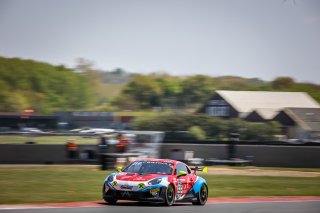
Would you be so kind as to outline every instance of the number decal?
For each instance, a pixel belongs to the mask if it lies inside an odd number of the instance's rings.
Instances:
[[[176,198],[177,199],[181,198],[182,196],[183,190],[183,186],[181,180],[178,179],[177,191]]]

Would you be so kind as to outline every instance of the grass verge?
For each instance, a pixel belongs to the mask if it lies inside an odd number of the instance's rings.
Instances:
[[[264,167],[246,166],[213,166],[209,167],[209,170],[222,169],[229,169],[246,170],[259,170],[276,171],[290,171],[307,172],[320,172],[320,168],[292,168],[274,167]]]
[[[49,136],[33,135],[35,136],[27,135],[0,135],[0,144],[24,144],[27,142],[33,142],[37,144],[66,144],[68,140],[73,140],[78,144],[98,144],[98,136]]]
[[[84,201],[92,201],[101,200],[101,190],[103,181],[108,172],[99,170],[98,168],[90,167],[72,167],[57,166],[53,167],[29,167],[25,168],[21,167],[0,168],[0,204],[33,203],[61,202]],[[253,176],[238,176],[212,175],[208,174],[203,176],[207,180],[209,187],[209,197],[237,197],[260,196],[320,196],[320,177],[275,177]]]

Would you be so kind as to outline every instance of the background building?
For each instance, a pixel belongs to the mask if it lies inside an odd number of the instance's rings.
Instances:
[[[320,108],[320,105],[306,93],[302,92],[280,92],[258,91],[231,91],[217,90],[213,96],[200,108],[198,112],[207,114],[213,116],[227,118],[241,118],[246,119],[250,121],[265,121],[273,119],[273,117],[277,115],[277,113],[285,108],[291,107],[300,108]]]
[[[42,129],[56,129],[57,127],[57,122],[58,118],[55,116],[36,115],[36,114],[26,116],[26,115],[22,113],[4,112],[0,112],[0,128],[4,131],[14,130],[18,130],[25,127],[36,127]]]
[[[84,112],[78,111],[80,112],[57,112],[53,114],[58,117],[58,123],[61,124],[65,125],[67,129],[74,128],[86,127],[101,128],[113,128],[115,112]]]
[[[288,139],[297,139],[301,141],[306,140],[320,140],[320,108],[286,108],[278,113],[273,120],[277,121],[282,124],[285,133]]]

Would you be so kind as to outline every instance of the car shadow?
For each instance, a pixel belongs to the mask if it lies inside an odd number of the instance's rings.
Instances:
[[[133,206],[142,207],[164,207],[166,206],[162,203],[153,202],[137,201],[119,201],[115,204],[110,204],[103,202],[98,202],[97,204],[104,206],[126,206],[135,207]],[[194,206],[190,203],[175,203],[171,206]]]

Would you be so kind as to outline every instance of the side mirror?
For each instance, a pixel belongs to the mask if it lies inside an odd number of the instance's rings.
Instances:
[[[184,171],[180,170],[178,173],[178,177],[187,175],[188,174]]]
[[[117,167],[116,170],[117,172],[121,172],[123,168],[124,167],[119,166],[121,167]]]

